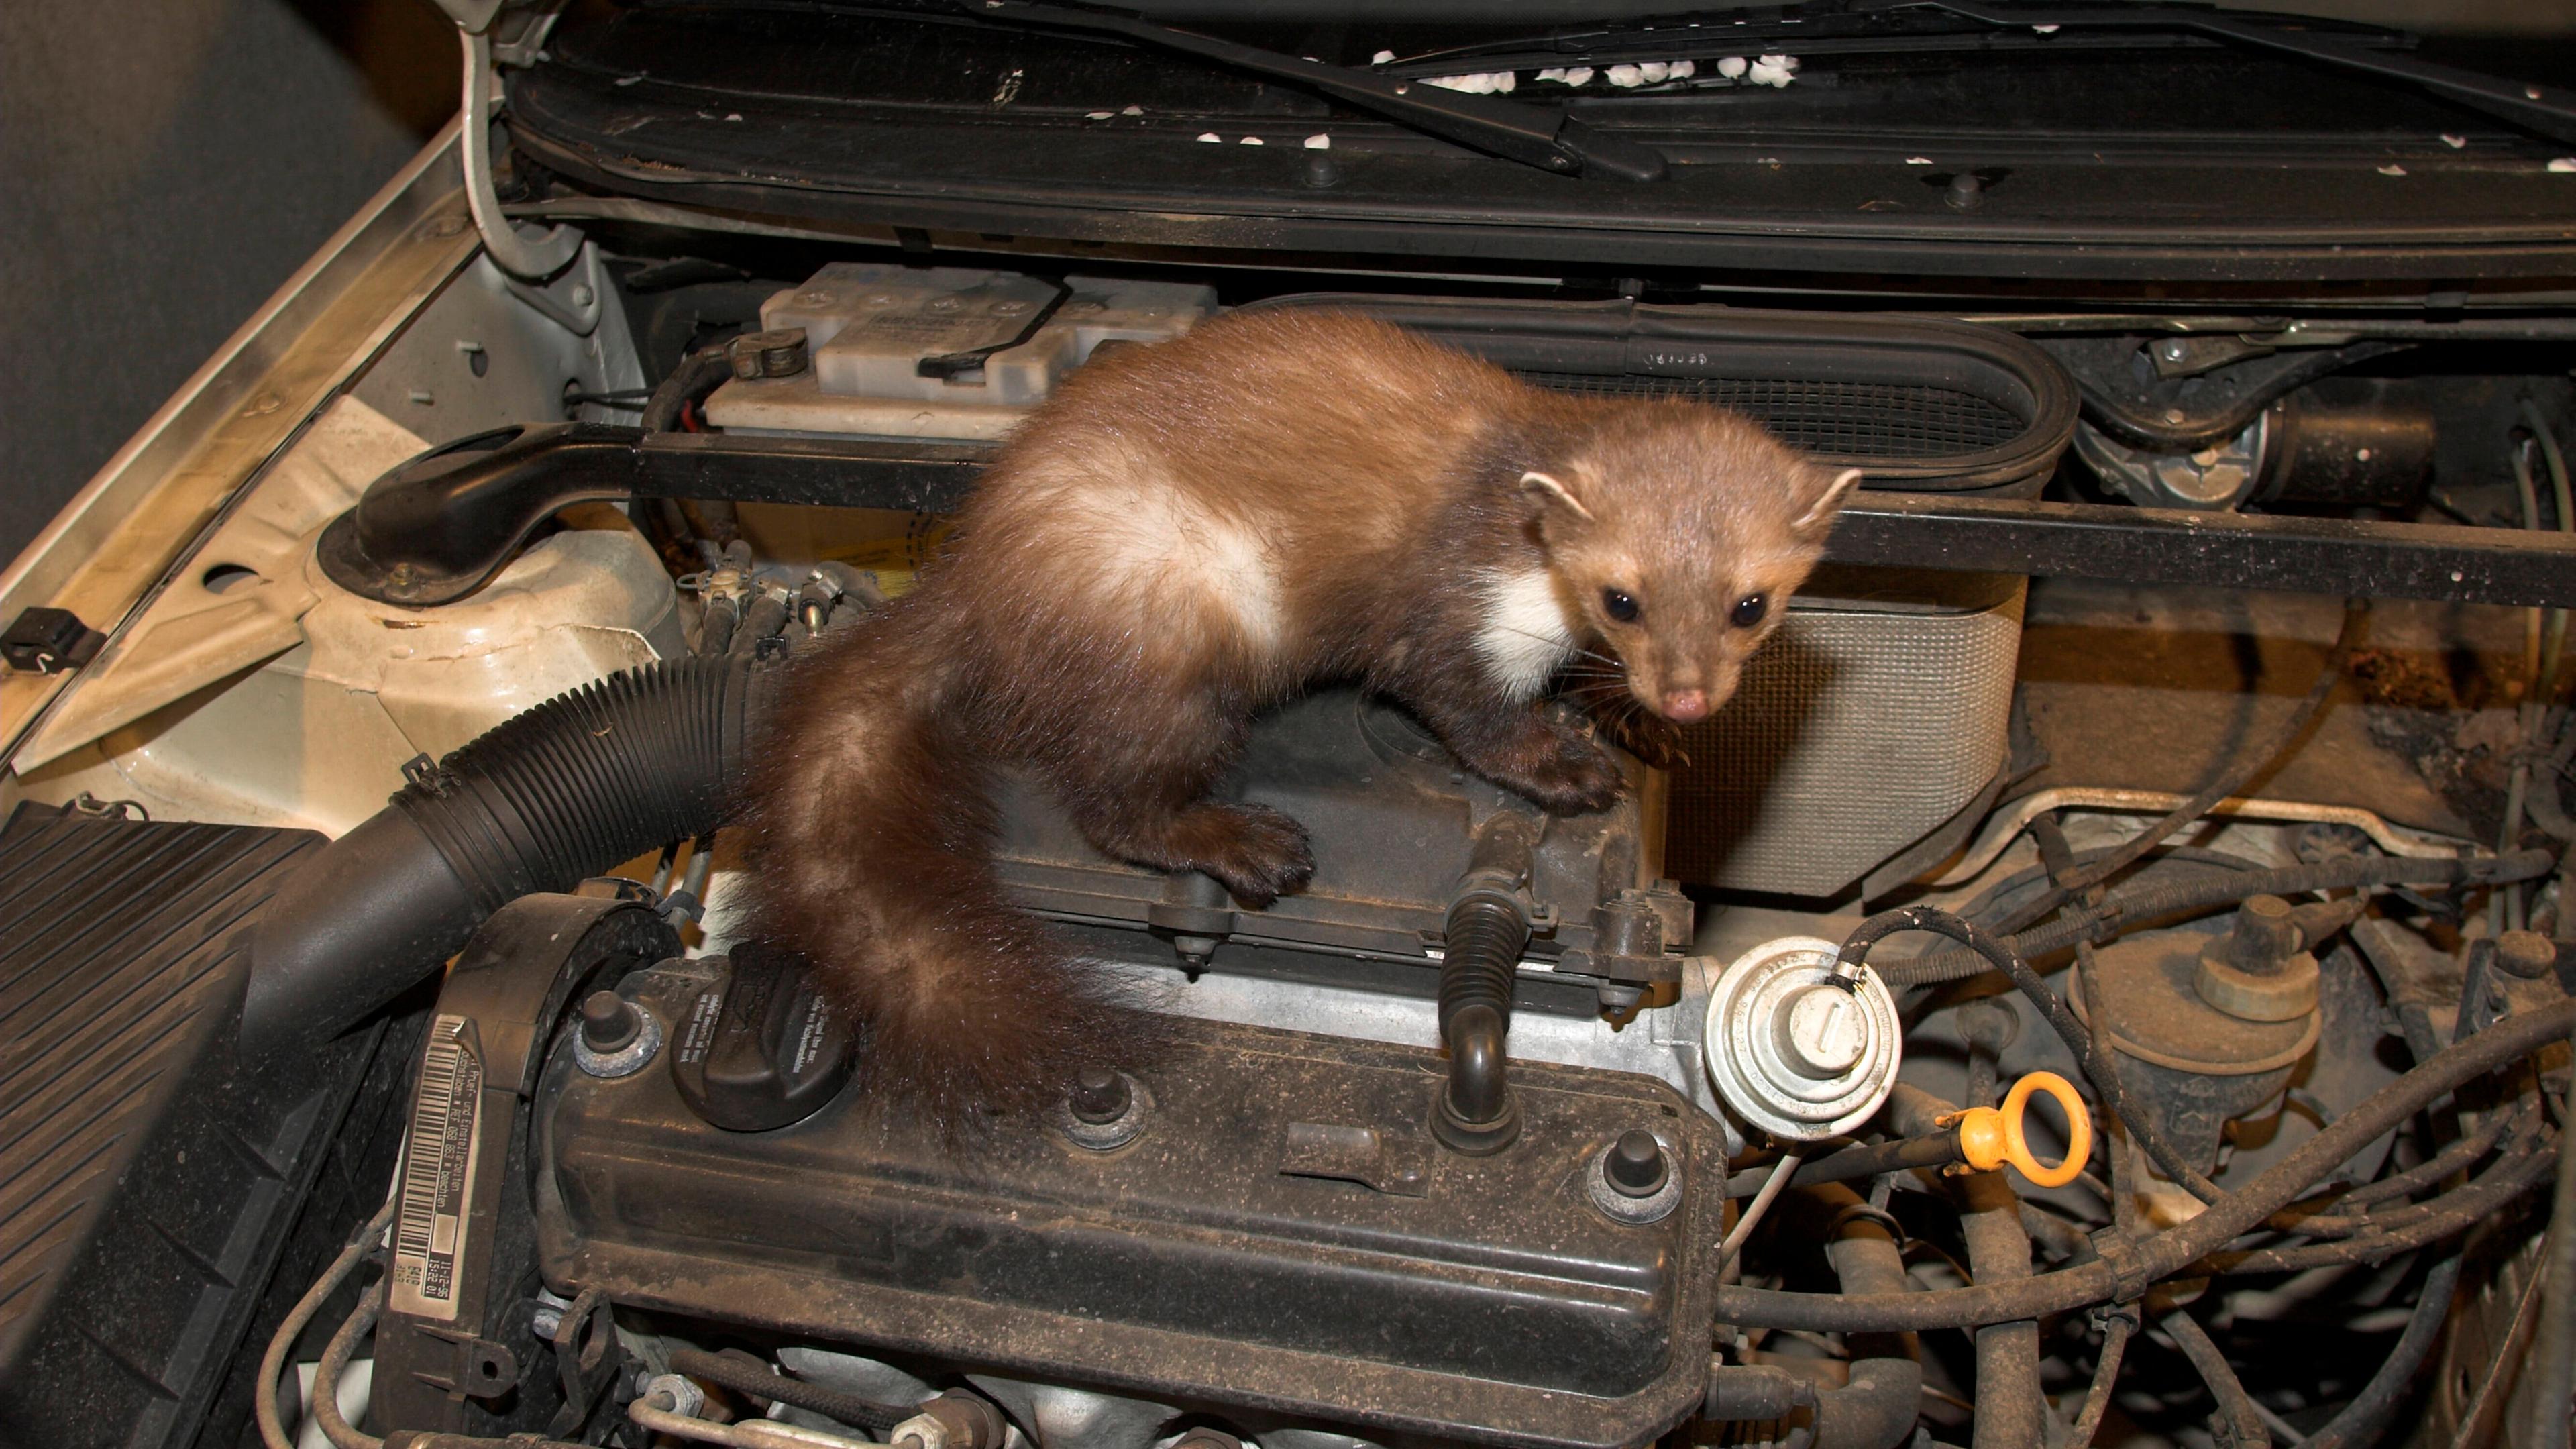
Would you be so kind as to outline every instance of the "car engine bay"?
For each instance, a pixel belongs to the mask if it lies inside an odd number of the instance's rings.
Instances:
[[[344,236],[340,332],[254,347],[209,374],[199,452],[137,455],[183,480],[232,429],[265,429],[238,487],[202,504],[128,609],[11,607],[0,867],[18,917],[0,930],[0,1184],[0,1439],[10,1444],[1298,1449],[1380,1446],[2516,1444],[2566,1410],[2576,1183],[2561,1162],[2576,1019],[2569,824],[2575,309],[2540,287],[2498,309],[2388,297],[2242,302],[2222,283],[2015,300],[2011,286],[1693,291],[1663,272],[1429,258],[1398,265],[946,228],[836,231],[817,216],[625,201],[567,163],[570,129],[445,137]],[[863,1090],[868,1033],[736,917],[735,791],[800,650],[906,593],[997,440],[1090,359],[1241,308],[1364,311],[1577,395],[1689,397],[1737,409],[1865,482],[1822,567],[1718,715],[1623,756],[1633,788],[1606,813],[1558,819],[1459,768],[1418,721],[1355,688],[1325,688],[1263,718],[1225,792],[1308,825],[1313,884],[1256,911],[1210,880],[1106,860],[1039,789],[1004,791],[997,858],[1008,899],[1156,1001],[1163,1041],[1065,1082],[1058,1107],[962,1142]],[[148,551],[102,522],[111,489],[19,565],[58,580]],[[540,121],[614,46],[539,30],[516,57]]]

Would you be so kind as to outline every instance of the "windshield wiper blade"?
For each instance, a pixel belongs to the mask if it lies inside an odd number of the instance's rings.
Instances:
[[[1933,10],[1998,27],[2024,29],[2037,26],[2177,30],[2310,59],[2336,67],[2408,82],[2447,98],[2562,141],[2576,141],[2576,92],[2498,77],[2348,43],[2308,31],[2287,29],[2210,9],[2152,5],[2125,6],[1999,7],[1958,0],[1895,0],[1874,10]]]
[[[1451,91],[1422,82],[1377,75],[1174,28],[1123,13],[1034,0],[957,0],[958,10],[977,19],[1116,36],[1309,88],[1400,124],[1502,158],[1560,175],[1604,177],[1628,181],[1658,181],[1667,175],[1666,158],[1650,145],[1598,131],[1560,110]]]

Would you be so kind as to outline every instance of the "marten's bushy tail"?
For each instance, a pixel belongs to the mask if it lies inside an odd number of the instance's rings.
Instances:
[[[942,658],[928,611],[898,605],[821,641],[793,667],[748,787],[744,934],[803,953],[860,1029],[863,1088],[884,1105],[931,1116],[953,1135],[971,1135],[988,1114],[1041,1111],[1064,1093],[1084,1064],[1129,1065],[1151,1036],[1149,1020],[1101,967],[1070,957],[1045,928],[1005,899],[989,859],[994,824],[989,772],[960,716],[959,661]]]

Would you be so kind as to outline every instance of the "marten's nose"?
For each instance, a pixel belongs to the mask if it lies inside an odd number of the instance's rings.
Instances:
[[[1707,691],[1697,689],[1668,691],[1663,697],[1661,711],[1667,718],[1680,723],[1694,723],[1707,717],[1711,711]]]

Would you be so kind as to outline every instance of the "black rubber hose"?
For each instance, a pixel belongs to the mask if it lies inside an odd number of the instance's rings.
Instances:
[[[2109,925],[2127,926],[2235,904],[2256,894],[2291,896],[2319,890],[2405,885],[2503,884],[2534,879],[2556,868],[2556,856],[2547,850],[2524,850],[2501,856],[2471,859],[2360,857],[2164,884],[2138,885],[2111,894],[2101,905],[2071,910],[2050,924],[2003,939],[2027,961],[2099,936]],[[1887,965],[1878,973],[1892,991],[1964,979],[1987,969],[1987,962],[1974,951],[1953,949]]]
[[[852,1426],[880,1433],[916,1416],[918,1410],[880,1402],[788,1377],[767,1367],[689,1348],[676,1348],[670,1353],[669,1364],[675,1372],[708,1380],[728,1389],[806,1409]]]
[[[2127,1298],[2225,1246],[2437,1097],[2565,1037],[2576,1027],[2576,1000],[2556,1002],[2500,1021],[2431,1057],[2349,1110],[2243,1187],[2225,1195],[2194,1218],[2142,1241],[2099,1238],[2102,1258],[2016,1282],[1902,1295],[1818,1295],[1726,1285],[1718,1288],[1715,1320],[1741,1326],[1840,1332],[1941,1329],[2059,1313],[2116,1297]]]
[[[493,728],[415,778],[381,811],[305,861],[271,900],[250,937],[251,962],[239,1038],[248,1053],[260,1055],[314,1044],[361,1019],[437,969],[493,911],[527,893],[567,890],[584,879],[672,840],[706,834],[724,821],[746,764],[747,742],[778,684],[778,668],[743,658],[682,658],[641,666],[557,696]]]
[[[2456,1255],[2432,1268],[2397,1344],[2358,1395],[2325,1424],[2303,1439],[2301,1449],[2359,1449],[2377,1442],[2393,1424],[2395,1413],[2445,1327],[2462,1264]]]
[[[2271,1435],[2222,1351],[2186,1310],[2175,1309],[2158,1322],[2199,1372],[2228,1424],[2221,1442],[2232,1443],[2242,1449],[2271,1449]]]
[[[1518,963],[1530,937],[1530,923],[1517,893],[1527,874],[1541,823],[1532,812],[1495,814],[1478,832],[1468,869],[1446,915],[1436,1021],[1449,1055],[1448,1080],[1431,1121],[1435,1137],[1454,1150],[1475,1155],[1499,1150],[1517,1135],[1520,1118],[1507,1080],[1507,1040]]]
[[[1911,1436],[1919,1416],[1923,1373],[1912,1343],[1894,1335],[1876,1340],[1856,1335],[1847,1384],[1817,1391],[1812,1449],[1891,1449]],[[1805,1221],[1822,1218],[1832,1224],[1825,1252],[1844,1293],[1875,1295],[1906,1292],[1910,1286],[1897,1241],[1880,1217],[1867,1211],[1858,1196],[1840,1185],[1825,1185],[1803,1193],[1811,1210],[1798,1216]]]
[[[1962,1160],[1955,1129],[1943,1129],[1926,1135],[1853,1148],[1799,1164],[1786,1186],[1793,1189],[1924,1167],[1942,1167]],[[1758,1191],[1774,1170],[1767,1164],[1730,1175],[1726,1185],[1726,1196],[1742,1197]]]

